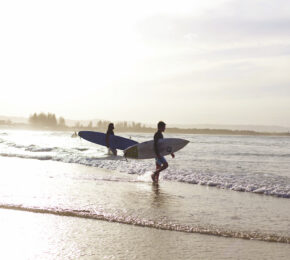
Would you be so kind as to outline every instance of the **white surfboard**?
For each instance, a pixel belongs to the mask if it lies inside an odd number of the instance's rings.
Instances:
[[[124,155],[126,158],[141,159],[146,159],[155,158],[156,156],[154,148],[154,140],[150,140],[152,141],[148,141],[131,146],[124,150]],[[189,143],[187,140],[178,138],[163,138],[165,139],[160,139],[158,142],[158,147],[161,155],[164,156],[175,152],[181,149]]]

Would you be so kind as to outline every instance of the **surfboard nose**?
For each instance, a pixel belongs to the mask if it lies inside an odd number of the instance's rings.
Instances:
[[[182,139],[181,138],[182,141],[180,143],[180,149],[184,148],[189,142],[188,140]]]
[[[182,143],[183,147],[187,145],[187,144],[191,142],[189,141],[184,139],[180,139]]]

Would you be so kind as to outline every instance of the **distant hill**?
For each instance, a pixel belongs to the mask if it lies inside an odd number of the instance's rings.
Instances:
[[[9,120],[13,123],[19,123],[28,124],[28,116],[27,118],[25,117],[5,116],[1,116],[0,114],[0,120],[5,120],[5,121]],[[78,122],[82,125],[88,125],[91,120],[95,125],[99,120],[98,119],[90,120],[75,120],[65,119],[66,125],[71,127],[74,126]]]
[[[272,132],[283,133],[288,132],[290,131],[290,127],[276,126],[255,125],[225,125],[205,124],[190,124],[186,125],[178,124],[172,124],[174,125],[170,125],[170,127],[174,127],[186,129],[193,129],[191,128],[198,129],[223,129],[241,131],[246,131],[265,132],[269,132],[274,133]]]
[[[28,118],[23,117],[7,116],[1,116],[0,114],[0,120],[5,120],[5,121],[9,120],[14,123],[26,123],[24,124],[28,123]]]

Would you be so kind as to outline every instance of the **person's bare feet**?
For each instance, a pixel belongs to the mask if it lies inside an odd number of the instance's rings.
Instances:
[[[158,183],[159,177],[159,173],[154,172],[151,176],[151,178],[154,183]]]
[[[154,183],[158,183],[159,177],[159,173],[154,172],[151,176],[151,178]]]
[[[155,179],[156,179],[156,183],[160,182],[159,181],[159,173],[157,173]]]

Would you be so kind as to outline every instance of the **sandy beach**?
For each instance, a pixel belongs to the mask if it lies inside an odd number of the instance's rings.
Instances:
[[[1,185],[0,183],[2,245],[4,245],[1,256],[9,259],[130,259],[287,259],[290,253],[289,238],[289,200],[285,199],[247,193],[230,192],[212,187],[169,182],[164,180],[157,186],[150,183],[150,175],[137,176],[80,165],[58,162],[1,157]]]

